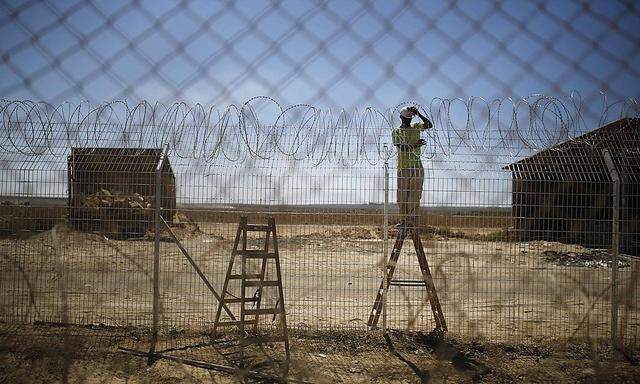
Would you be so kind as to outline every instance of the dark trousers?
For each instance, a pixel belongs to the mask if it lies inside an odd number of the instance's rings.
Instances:
[[[421,167],[417,168],[413,168],[397,169],[398,182],[397,201],[399,207],[401,216],[403,221],[408,224],[415,224],[419,214],[419,209],[424,180],[424,169]]]

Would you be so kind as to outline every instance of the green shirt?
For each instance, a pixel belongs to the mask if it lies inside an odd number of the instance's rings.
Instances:
[[[410,127],[406,128],[399,127],[392,130],[392,140],[394,145],[412,145],[417,143],[420,138],[420,133],[426,129],[424,123],[413,123]],[[421,149],[419,146],[411,150],[403,150],[398,148],[398,169],[415,168],[422,168],[422,164],[420,159]]]

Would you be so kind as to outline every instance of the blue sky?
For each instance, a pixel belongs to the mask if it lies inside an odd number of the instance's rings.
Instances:
[[[411,100],[426,105],[439,98],[519,99],[535,93],[564,98],[572,94],[583,103],[586,130],[595,127],[601,115],[604,94],[608,102],[640,97],[640,11],[638,2],[549,0],[545,1],[359,1],[184,1],[149,0],[145,1],[2,1],[0,8],[0,98],[42,101],[55,104],[86,101],[96,105],[116,100],[160,102],[170,104],[183,101],[191,105],[199,103],[221,109],[256,96],[268,96],[287,106],[302,104],[338,111],[371,106],[383,110]],[[430,140],[424,156],[433,173],[445,178],[495,178],[501,167],[531,152],[531,148],[502,148],[502,152],[456,144],[457,154],[437,145],[457,135],[444,123],[433,128],[440,141]],[[303,187],[286,189],[287,194],[303,193],[308,198],[271,196],[283,191],[265,189],[262,198],[220,197],[227,202],[269,201],[311,203],[381,201],[380,163],[373,169],[363,160],[347,171],[344,164],[315,168],[314,175],[333,177],[335,183],[351,183],[368,177],[371,187],[330,188],[332,182],[324,182],[324,189],[314,197],[306,194]],[[297,183],[302,187],[305,171],[268,162],[262,166],[271,179],[272,168],[292,176],[276,184]],[[437,190],[426,194],[425,202],[436,205],[468,198],[463,188],[455,197]],[[202,184],[201,169],[181,175],[193,185]],[[472,128],[486,131],[489,139],[498,139],[496,125]],[[230,177],[230,194],[248,180]],[[60,163],[60,193],[64,193],[65,165]],[[464,121],[464,107],[451,115],[452,121]],[[503,193],[494,204],[508,204],[509,194]],[[457,204],[481,204],[485,196]],[[528,126],[526,110],[521,115],[523,127]],[[505,182],[510,175],[502,171],[499,178]],[[183,198],[196,192],[183,192]],[[612,113],[607,120],[619,117]]]
[[[559,96],[577,92],[591,103],[597,103],[600,91],[615,99],[640,96],[640,12],[636,2],[594,1],[586,3],[570,1],[507,1],[496,5],[491,1],[466,1],[455,3],[440,1],[409,2],[397,1],[285,1],[278,3],[259,1],[197,1],[180,3],[161,0],[132,3],[125,1],[4,1],[0,6],[1,33],[0,94],[4,98],[25,98],[54,102],[86,100],[97,103],[118,99],[226,105],[241,102],[255,95],[269,95],[286,105],[307,103],[322,107],[390,107],[407,100],[427,101],[437,97],[519,98],[536,92]]]

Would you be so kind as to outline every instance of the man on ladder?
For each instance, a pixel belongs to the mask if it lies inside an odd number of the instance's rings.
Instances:
[[[416,226],[419,215],[419,209],[423,186],[424,178],[424,171],[420,157],[421,153],[421,147],[426,144],[426,141],[420,137],[421,131],[432,128],[432,124],[415,106],[403,108],[400,112],[401,126],[392,130],[392,140],[394,145],[398,150],[398,160],[397,177],[398,181],[397,196],[397,200],[400,210],[401,220],[397,226],[401,227]],[[423,122],[411,124],[411,121],[414,116],[418,116]]]
[[[384,298],[389,287],[393,285],[408,287],[415,287],[422,286],[426,288],[427,298],[432,310],[437,331],[441,333],[447,331],[446,321],[439,300],[419,233],[416,227],[424,178],[424,172],[420,158],[421,147],[426,142],[419,137],[421,132],[432,127],[432,123],[414,107],[409,107],[401,109],[400,116],[403,124],[392,131],[393,144],[398,148],[398,201],[402,218],[399,224],[399,230],[389,259],[385,266],[385,275],[377,291],[375,300],[367,324],[372,328],[376,327],[384,306]],[[406,279],[394,279],[394,274],[404,241],[408,237],[412,240],[415,250],[420,270],[421,280]],[[422,123],[411,124],[411,120],[415,115],[422,119]]]

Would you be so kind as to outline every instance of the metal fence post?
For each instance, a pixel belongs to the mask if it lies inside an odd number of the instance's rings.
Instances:
[[[611,342],[614,347],[618,347],[617,327],[618,325],[618,298],[617,291],[618,269],[619,241],[619,217],[620,195],[620,178],[610,154],[608,150],[604,148],[603,153],[604,159],[612,180],[613,184],[612,229],[612,242],[611,246],[612,250],[611,287]]]
[[[154,229],[155,233],[154,238],[153,282],[153,312],[152,325],[151,340],[148,358],[148,364],[152,364],[155,360],[154,356],[158,337],[158,328],[160,313],[160,289],[159,285],[160,263],[160,239],[161,225],[160,221],[162,192],[162,172],[166,155],[168,151],[168,144],[166,144],[160,155],[155,171],[155,186]]]
[[[383,260],[384,260],[383,271],[383,293],[382,297],[383,303],[382,310],[383,328],[383,332],[387,333],[387,301],[388,279],[388,271],[387,267],[388,261],[388,232],[389,210],[389,153],[387,144],[384,144],[383,148],[384,152],[384,187],[383,228],[383,251],[384,255]]]

